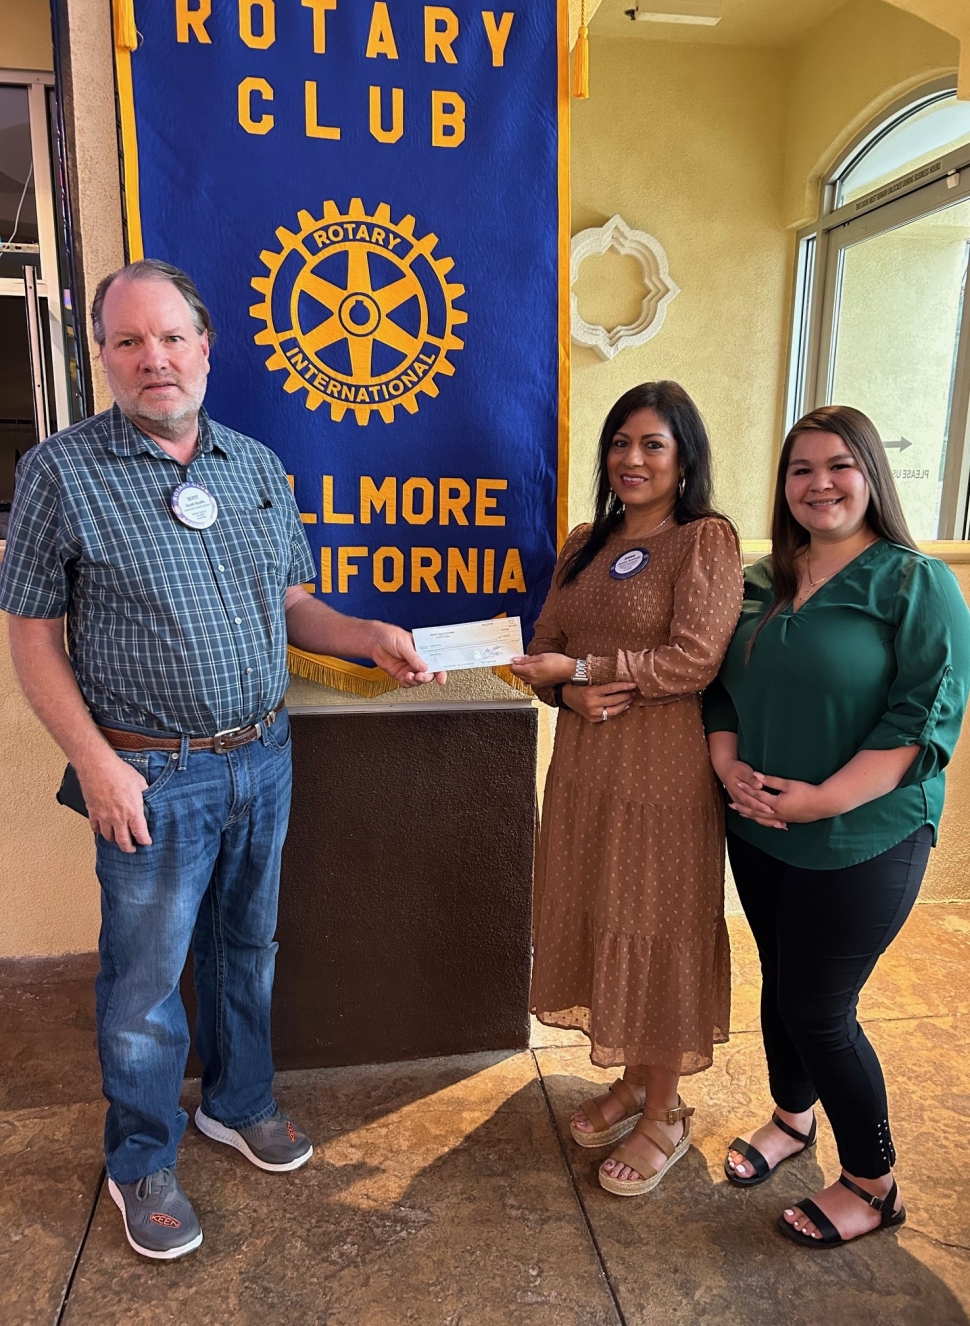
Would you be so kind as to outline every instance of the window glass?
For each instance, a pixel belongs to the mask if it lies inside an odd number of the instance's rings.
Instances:
[[[938,539],[938,526],[970,252],[970,200],[966,200],[845,248],[835,331],[835,350],[830,401],[856,406],[871,417],[882,435],[910,529],[918,540]]]
[[[25,263],[39,265],[38,229],[35,201],[27,88],[0,85],[0,277],[20,277]]]
[[[852,202],[894,179],[970,142],[970,103],[957,100],[955,94],[945,94],[906,112],[886,131],[876,136],[848,166],[838,181],[837,207]]]

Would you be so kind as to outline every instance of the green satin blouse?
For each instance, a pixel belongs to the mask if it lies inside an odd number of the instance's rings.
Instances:
[[[861,750],[880,750],[915,744],[922,750],[896,789],[845,814],[807,824],[790,824],[786,831],[763,827],[728,809],[728,827],[739,836],[784,862],[812,869],[834,869],[863,862],[889,849],[927,823],[937,829],[944,802],[945,770],[958,738],[970,684],[970,614],[954,574],[943,562],[881,539],[820,587],[797,613],[789,607],[766,623],[746,661],[747,644],[772,600],[771,558],[765,558],[746,571],[742,615],[718,677],[704,695],[706,731],[737,731],[739,757],[760,772],[817,784],[831,776]]]

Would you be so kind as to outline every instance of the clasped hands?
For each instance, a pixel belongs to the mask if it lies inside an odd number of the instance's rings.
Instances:
[[[576,659],[552,652],[514,658],[510,665],[511,671],[534,688],[562,685],[563,704],[589,723],[600,724],[604,719],[618,716],[628,709],[637,690],[636,683],[615,681],[598,685],[580,686],[571,685],[570,680],[575,673]]]
[[[716,771],[727,791],[731,808],[744,818],[749,819],[768,827],[785,830],[789,823],[808,823],[829,817],[835,812],[826,804],[824,786],[762,774],[743,761],[735,759]]]

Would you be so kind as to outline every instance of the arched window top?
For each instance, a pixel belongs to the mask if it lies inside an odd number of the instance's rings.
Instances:
[[[894,179],[970,142],[970,102],[957,100],[955,92],[951,89],[923,96],[892,116],[870,134],[842,166],[834,178],[836,189],[835,208],[850,203]]]

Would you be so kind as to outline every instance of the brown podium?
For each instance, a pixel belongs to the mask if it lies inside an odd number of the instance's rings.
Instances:
[[[422,704],[304,708],[291,704],[294,780],[292,812],[282,865],[273,1029],[275,1063],[281,1069],[372,1063],[524,1046],[528,1043],[532,873],[535,837],[537,713],[525,700],[503,702]],[[189,1004],[190,981],[182,987]]]

